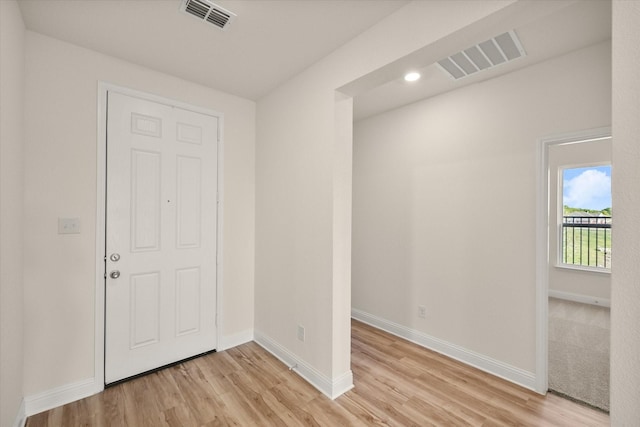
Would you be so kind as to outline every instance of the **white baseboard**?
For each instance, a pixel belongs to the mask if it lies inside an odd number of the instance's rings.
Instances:
[[[548,292],[549,297],[581,303],[599,306],[606,307],[610,308],[611,304],[610,299],[600,298],[561,291],[553,290],[550,289]]]
[[[26,417],[27,419],[25,408],[25,402],[24,398],[23,398],[14,422],[12,427],[24,427],[26,423]]]
[[[95,378],[90,378],[74,383],[65,385],[33,395],[25,397],[25,412],[26,416],[30,416],[90,396],[97,393],[104,388],[97,384]]]
[[[511,382],[535,391],[536,379],[535,374],[472,351],[424,333],[365,312],[357,309],[352,309],[352,318],[377,328],[454,359]]]
[[[254,333],[253,329],[249,329],[232,335],[221,336],[219,342],[218,351],[222,351],[228,349],[250,342],[254,340]]]
[[[281,361],[317,389],[332,400],[353,388],[353,375],[350,370],[335,378],[331,379],[319,372],[275,341],[256,330],[254,341],[257,343]]]
[[[98,385],[94,377],[74,383],[65,385],[33,395],[25,397],[21,410],[23,427],[26,417],[93,395],[103,390],[103,386]],[[237,334],[225,336],[220,338],[219,347],[220,351],[253,341],[253,330],[247,330]],[[21,426],[16,419],[16,426]]]

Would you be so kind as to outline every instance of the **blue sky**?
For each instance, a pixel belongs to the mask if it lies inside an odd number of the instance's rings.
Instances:
[[[563,204],[570,207],[600,210],[611,206],[611,166],[600,166],[596,167],[563,169]]]

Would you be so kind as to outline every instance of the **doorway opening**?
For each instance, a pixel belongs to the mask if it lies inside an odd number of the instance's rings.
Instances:
[[[548,288],[547,296],[548,312],[545,321],[547,329],[548,390],[605,411],[609,409],[610,274],[613,251],[611,191],[611,137],[606,131],[547,141],[545,149],[547,248],[545,272]]]

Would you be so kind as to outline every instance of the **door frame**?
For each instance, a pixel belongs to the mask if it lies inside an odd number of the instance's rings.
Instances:
[[[549,280],[548,274],[549,258],[549,174],[548,170],[549,162],[549,150],[552,146],[598,140],[612,137],[611,127],[602,127],[582,131],[551,135],[538,139],[537,150],[537,165],[536,230],[536,360],[535,391],[541,394],[546,394],[548,390],[548,314]]]
[[[95,327],[94,380],[97,388],[96,393],[105,389],[105,313],[106,271],[105,266],[106,246],[106,204],[107,118],[107,92],[114,92],[215,117],[218,119],[217,151],[217,186],[216,261],[217,265],[216,274],[216,328],[217,346],[219,350],[221,340],[220,333],[222,329],[223,267],[222,251],[223,247],[223,193],[224,185],[223,181],[224,147],[224,115],[216,111],[133,89],[99,81],[98,86],[97,106],[96,193],[96,249],[95,256],[96,260],[95,269]]]

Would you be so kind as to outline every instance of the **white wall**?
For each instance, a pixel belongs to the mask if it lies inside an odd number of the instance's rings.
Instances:
[[[30,351],[41,351],[42,362],[32,354],[27,365],[31,392],[94,374],[87,359],[92,359],[91,328],[82,328],[80,322],[94,322],[91,313],[93,277],[87,266],[94,250],[90,229],[94,216],[95,196],[92,183],[80,187],[75,181],[94,180],[96,82],[98,78],[213,108],[243,117],[252,115],[250,106],[244,101],[103,56],[31,34],[28,52],[31,56],[28,83],[34,79],[30,97],[37,102],[27,111],[30,140],[28,233],[30,265],[26,269],[44,280],[30,280],[30,316],[39,320],[30,325]],[[257,159],[259,206],[257,265],[264,274],[257,282],[257,294],[268,299],[256,302],[256,325],[290,349],[295,347],[291,322],[294,312],[314,311],[315,302],[310,283],[291,281],[290,274],[295,271],[306,280],[316,273],[313,255],[328,248],[311,243],[311,250],[292,254],[285,249],[294,243],[296,230],[321,225],[314,235],[327,233],[332,226],[325,221],[330,208],[325,192],[307,199],[316,204],[323,221],[294,212],[290,215],[298,225],[278,215],[291,204],[295,194],[287,194],[298,185],[292,179],[302,176],[305,159],[315,168],[331,167],[324,158],[315,161],[312,150],[332,138],[327,123],[331,103],[311,95],[321,93],[411,52],[464,24],[507,4],[492,2],[416,2],[379,24],[316,67],[283,86],[261,102],[260,139],[263,145]],[[633,425],[640,418],[639,373],[634,358],[640,351],[639,268],[639,229],[635,226],[640,203],[639,181],[640,147],[637,143],[640,88],[635,71],[640,66],[639,37],[640,7],[637,2],[614,1],[614,77],[613,126],[614,138],[614,205],[618,212],[616,226],[621,236],[616,243],[621,248],[613,275],[612,400],[612,425]],[[17,289],[5,282],[6,265],[13,265],[12,273],[20,282],[20,261],[5,264],[6,256],[17,256],[20,239],[6,233],[19,233],[21,223],[19,196],[21,156],[5,134],[17,135],[13,141],[20,141],[20,94],[11,92],[20,85],[19,59],[22,52],[17,8],[13,2],[1,1],[2,81],[2,165],[0,207],[2,240],[14,250],[8,254],[0,248],[2,304],[2,392],[2,422],[12,419],[5,406],[13,413],[20,394],[19,367],[21,352],[15,345],[5,354],[5,341],[18,342],[21,316],[5,308],[5,295]],[[225,235],[225,280],[238,286],[227,286],[226,296],[231,306],[251,299],[252,264],[243,262],[252,249],[251,207],[253,150],[251,120],[238,119],[242,126],[227,126],[227,154],[241,173],[225,180],[235,191],[227,190]],[[85,230],[72,249],[75,255],[89,251],[78,270],[50,230],[59,211],[79,212]],[[226,323],[230,333],[244,331],[251,318],[250,310],[226,310]],[[322,299],[318,316],[304,316],[314,322],[325,322],[329,318],[327,302]],[[309,337],[305,356],[314,351],[325,354],[317,337]],[[64,200],[47,197],[38,203],[33,194],[49,190]],[[302,118],[301,132],[288,132],[292,117]],[[63,177],[65,167],[76,167],[76,180]],[[37,240],[39,222],[47,222],[47,233]],[[305,142],[311,146],[289,152],[286,147]],[[67,358],[83,362],[75,368],[60,362]],[[15,292],[10,307],[20,309],[20,296]],[[4,330],[6,314],[13,318],[10,333]],[[56,124],[58,109],[65,107],[62,124]],[[311,90],[312,76],[316,76],[323,84]],[[324,298],[333,292],[326,286],[317,292]],[[63,152],[48,148],[50,141],[59,145]],[[281,291],[273,297],[278,301],[271,308],[271,291]],[[347,342],[328,339],[335,345],[348,347]],[[43,90],[45,102],[37,100],[37,91]],[[226,263],[243,265],[243,269],[226,267]],[[61,88],[48,87],[47,83],[63,83]],[[14,174],[9,185],[5,179],[5,173]],[[287,89],[296,86],[305,89],[298,93]],[[276,168],[274,179],[262,182]],[[328,67],[334,70],[323,77],[319,75]],[[64,144],[68,132],[75,142]],[[8,371],[17,376],[6,382]],[[233,149],[229,132],[236,135]],[[236,254],[236,261],[228,261],[231,252]],[[62,318],[74,309],[71,320]],[[285,241],[273,245],[271,237]],[[319,270],[325,279],[326,264]],[[7,54],[19,60],[5,61]],[[5,147],[15,154],[7,158]],[[71,194],[64,194],[60,189],[70,188]],[[55,339],[49,341],[46,336],[51,331]],[[301,310],[288,303],[303,304]],[[67,277],[61,275],[73,264]],[[230,203],[244,208],[232,210]],[[81,307],[78,311],[75,303],[79,298]],[[45,371],[41,382],[36,376]],[[278,171],[281,162],[287,167]]]
[[[611,97],[610,44],[604,43],[544,62],[537,65],[360,121],[354,124],[352,303],[354,308],[531,373],[535,372],[536,151],[539,138],[547,135],[611,125]],[[425,305],[427,312],[425,320],[418,318],[418,305]]]
[[[223,309],[221,340],[251,336],[253,326],[254,180],[255,103],[194,84],[31,32],[27,32],[26,54],[25,187],[25,392],[27,396],[94,377],[94,306],[96,243],[95,238],[96,196],[97,102],[98,80],[123,86],[222,112],[225,120],[224,186]],[[79,217],[82,232],[77,235],[57,235],[57,217]]]
[[[11,426],[20,415],[19,410],[23,396],[23,259],[22,255],[23,207],[23,137],[24,63],[25,29],[17,3],[13,1],[0,1],[0,258],[0,426]]]
[[[640,83],[637,72],[640,68],[640,46],[637,42],[640,38],[640,1],[614,1],[613,6],[612,62],[613,66],[613,162],[615,170],[612,174],[613,206],[616,213],[615,235],[616,255],[612,273],[611,344],[611,426],[637,426],[640,419],[640,369],[637,364],[640,351],[640,261],[640,229],[638,222],[640,207],[640,111]]]
[[[348,138],[337,144],[344,129],[338,129],[343,120],[336,117],[336,110],[349,116],[349,109],[335,99],[334,90],[506,6],[510,2],[434,2],[412,2],[269,94],[258,102],[257,119],[256,168],[256,334],[328,382],[333,389],[325,392],[336,395],[342,392],[337,384],[350,375],[349,310],[349,279],[345,277],[344,266],[349,264],[350,250],[350,221],[349,208],[351,164],[343,161],[350,153]],[[306,340],[302,342],[296,339],[297,324],[306,327]]]

